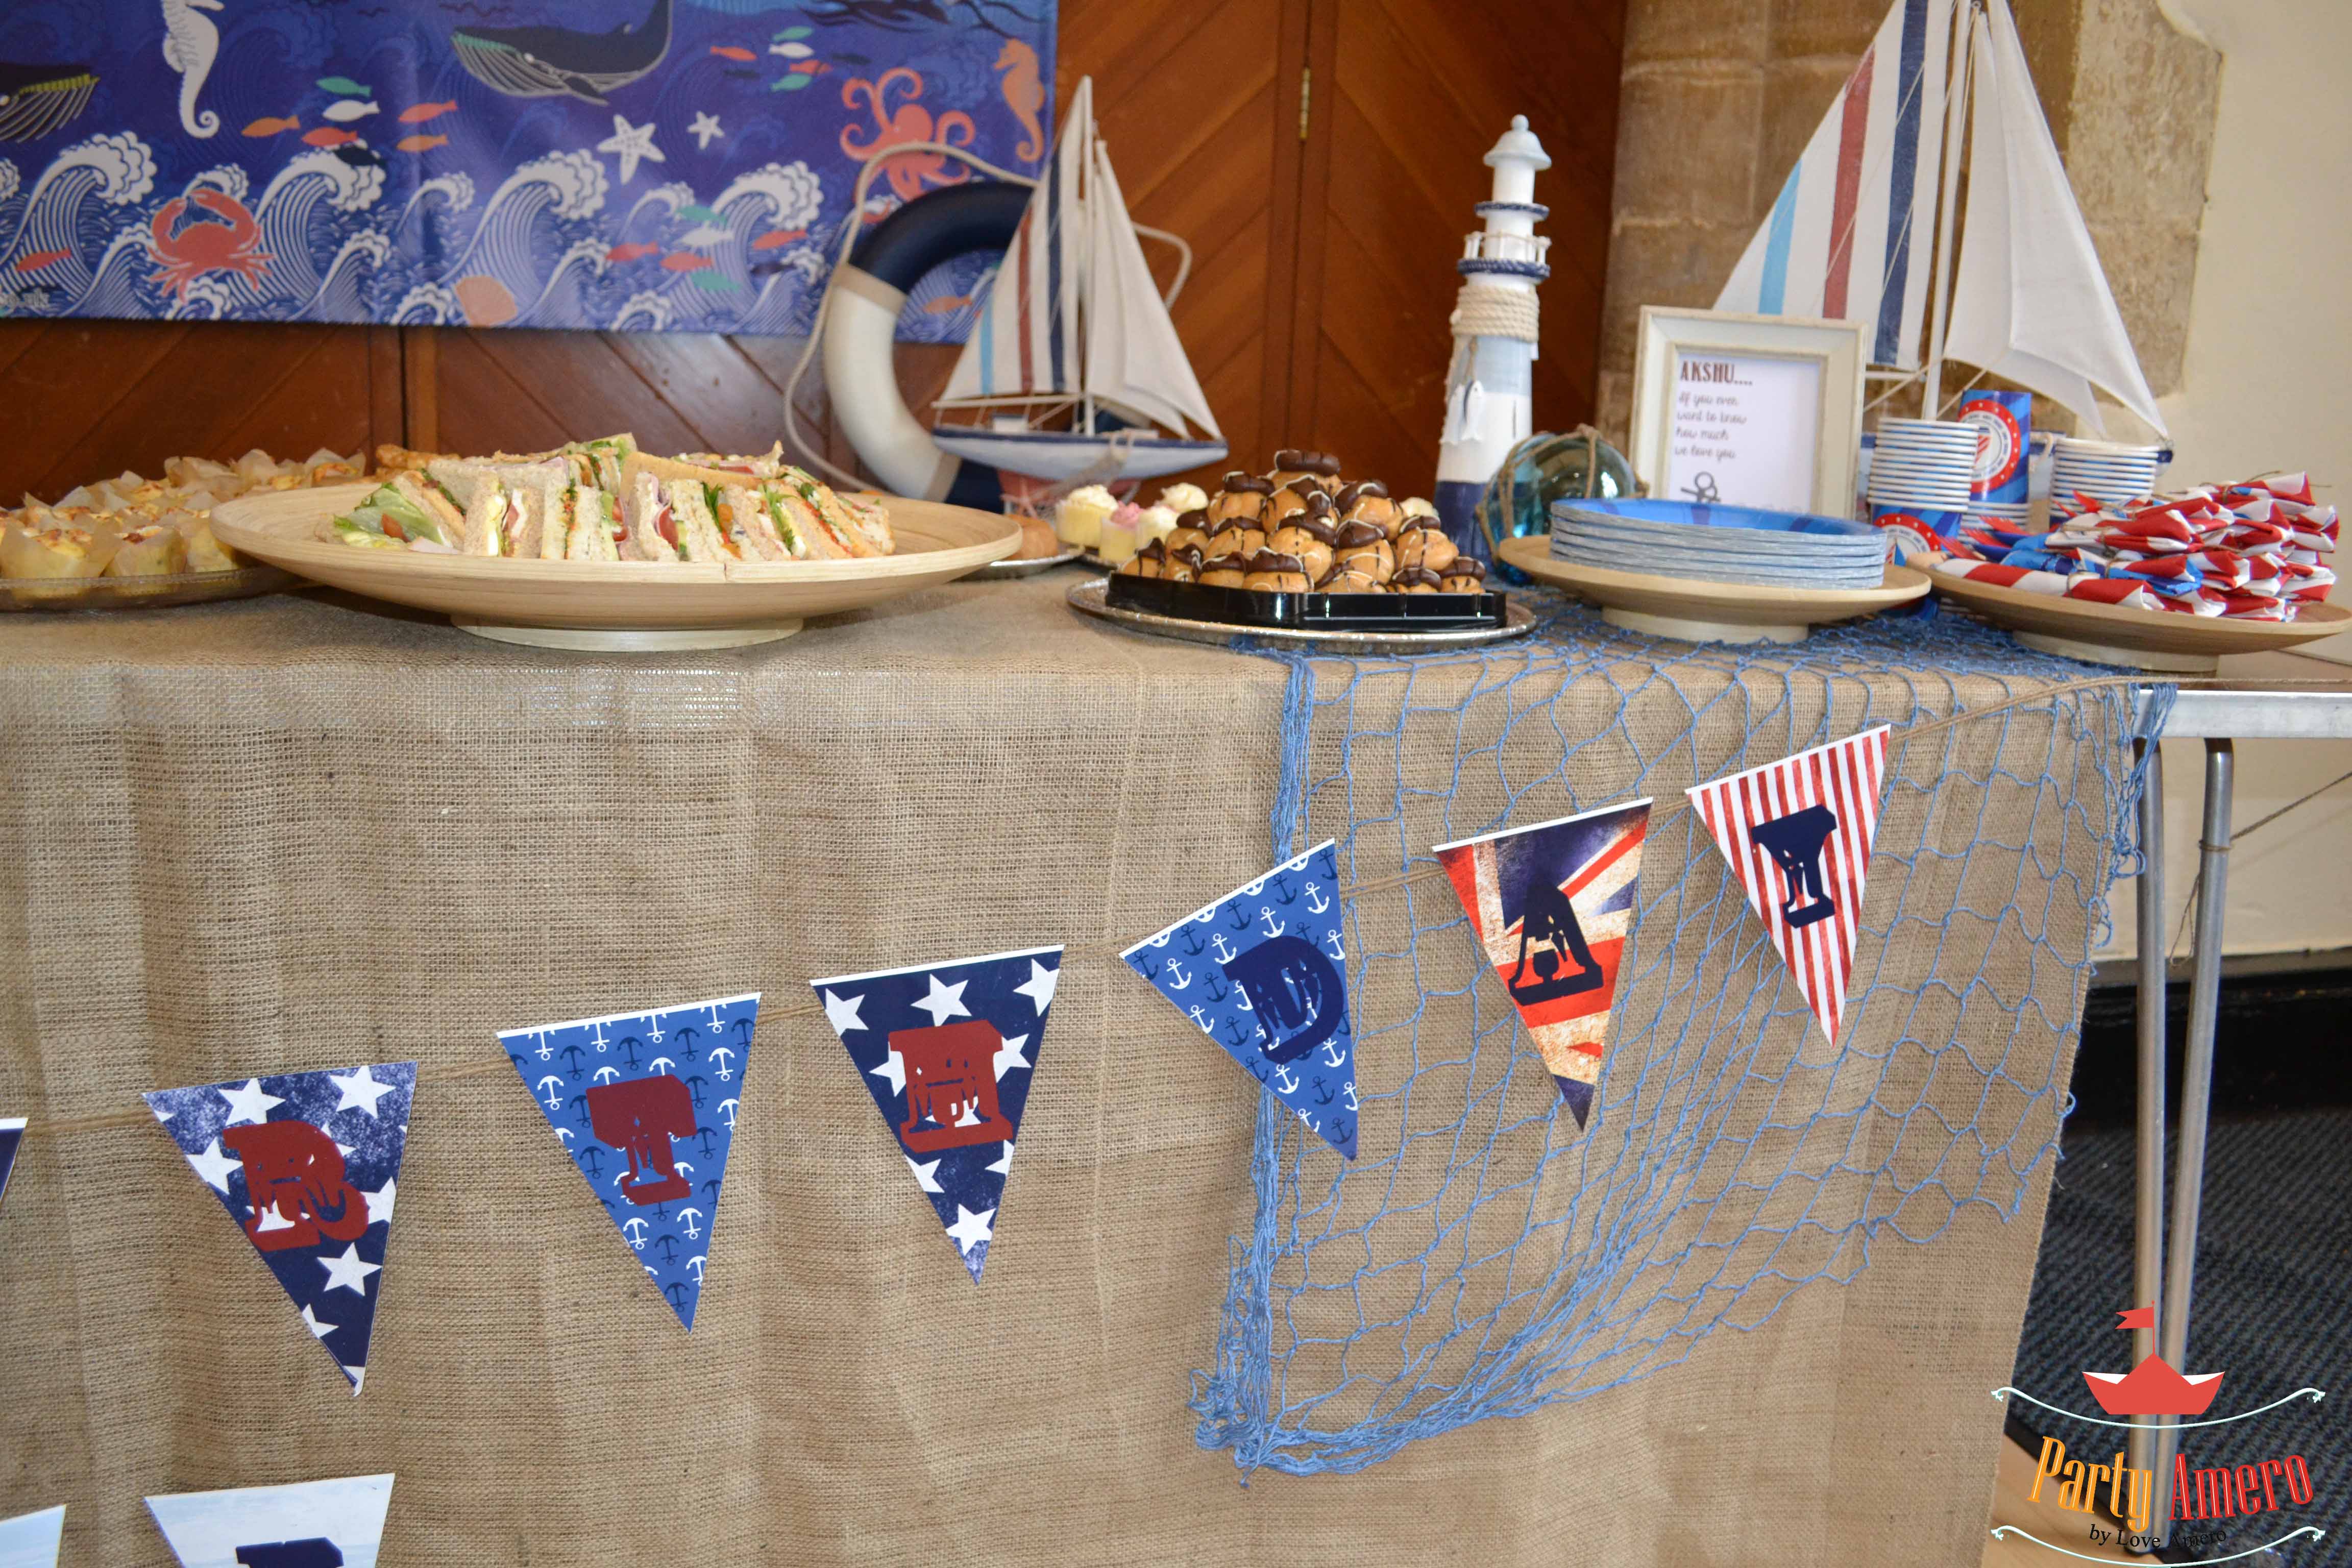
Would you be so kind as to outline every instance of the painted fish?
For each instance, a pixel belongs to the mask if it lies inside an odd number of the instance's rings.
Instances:
[[[793,26],[780,30],[773,34],[772,37],[778,40],[789,40],[802,38],[811,36],[814,30],[810,26]]]
[[[242,133],[247,137],[263,137],[276,135],[285,131],[299,129],[299,117],[264,117],[252,121],[245,127]]]
[[[821,74],[829,68],[825,63],[820,60],[810,59],[799,61],[787,68],[789,71],[811,75]]]
[[[776,80],[772,86],[771,91],[793,91],[805,89],[813,79],[809,75],[788,75]]]
[[[385,161],[381,155],[362,144],[335,148],[333,155],[354,168],[374,167],[381,168],[385,167]]]
[[[339,123],[348,123],[378,112],[378,106],[374,102],[346,99],[328,106],[323,111],[324,118]]]
[[[807,229],[801,229],[768,231],[755,237],[751,243],[751,247],[755,250],[766,250],[777,248],[806,237]]]
[[[616,246],[607,252],[606,260],[611,263],[624,263],[633,261],[658,252],[662,248],[657,243],[634,242]]]
[[[449,137],[440,134],[417,134],[405,137],[395,143],[397,150],[413,153],[418,153],[448,144]]]
[[[661,264],[665,269],[678,272],[689,272],[711,268],[715,264],[707,258],[688,252],[675,252],[666,257]]]
[[[426,122],[446,113],[455,111],[457,106],[455,100],[444,102],[418,104],[403,110],[397,119],[401,124],[413,124]]]
[[[721,220],[721,215],[711,207],[699,204],[689,204],[676,209],[679,217],[700,222],[718,222]]]
[[[335,148],[357,141],[358,135],[351,131],[331,127],[320,127],[308,132],[300,139],[308,145],[320,148]]]
[[[344,76],[331,76],[318,80],[316,85],[322,89],[344,97],[366,98],[372,95],[372,89]]]
[[[451,31],[450,43],[467,72],[498,92],[520,98],[567,94],[601,107],[607,102],[605,95],[645,76],[665,58],[671,40],[673,0],[654,0],[644,22],[634,26],[625,24],[600,33],[546,26],[503,27],[461,26]]]
[[[57,261],[64,258],[72,253],[60,249],[32,252],[15,262],[14,270],[19,273],[26,273],[37,271]]]
[[[698,272],[691,280],[698,288],[707,291],[730,293],[741,291],[741,287],[732,279],[716,272]]]
[[[735,237],[730,230],[719,225],[699,225],[680,237],[677,243],[693,247],[705,247],[731,241]]]
[[[950,314],[972,303],[972,296],[941,296],[926,302],[921,309],[927,313],[937,314]]]
[[[771,45],[769,53],[789,59],[802,59],[811,58],[814,52],[809,46],[797,42],[783,42]]]
[[[757,58],[751,50],[736,46],[715,45],[709,47],[709,52],[715,56],[743,62],[754,61]]]

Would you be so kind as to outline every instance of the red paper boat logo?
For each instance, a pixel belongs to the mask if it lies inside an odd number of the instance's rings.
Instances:
[[[2149,1354],[2128,1373],[2084,1372],[2084,1377],[2095,1399],[2109,1415],[2126,1416],[2165,1415],[2188,1416],[2203,1415],[2216,1397],[2224,1373],[2183,1374],[2157,1354]],[[2121,1311],[2118,1329],[2153,1327],[2153,1307]]]

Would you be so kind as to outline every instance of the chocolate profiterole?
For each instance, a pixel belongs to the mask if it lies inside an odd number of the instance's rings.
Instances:
[[[1402,516],[1393,543],[1399,568],[1410,566],[1425,568],[1442,573],[1455,561],[1458,552],[1452,539],[1434,521],[1413,515]]]
[[[1325,518],[1310,512],[1288,519],[1269,532],[1268,547],[1275,552],[1297,558],[1311,579],[1319,580],[1332,563],[1337,529]]]
[[[1392,545],[1380,528],[1367,521],[1342,523],[1336,535],[1333,551],[1335,566],[1361,571],[1372,576],[1376,584],[1384,585],[1394,572],[1396,560]]]
[[[1408,566],[1399,568],[1391,579],[1391,590],[1395,592],[1433,594],[1441,591],[1442,580],[1437,573],[1424,567]]]
[[[1229,587],[1244,587],[1246,572],[1246,560],[1240,555],[1228,553],[1207,559],[1200,568],[1197,581],[1205,585]]]
[[[1384,533],[1394,536],[1403,513],[1390,498],[1384,485],[1376,480],[1360,480],[1343,487],[1334,499],[1335,508],[1344,521],[1368,521],[1381,529]]]
[[[1379,594],[1386,591],[1386,584],[1374,576],[1371,571],[1338,561],[1316,584],[1316,591],[1326,594]]]
[[[1164,575],[1166,561],[1166,548],[1163,541],[1154,540],[1145,544],[1120,570],[1130,574],[1147,578],[1158,578]]]
[[[1245,559],[1268,544],[1268,530],[1255,520],[1230,519],[1212,524],[1203,555],[1211,559],[1225,554],[1237,554]]]
[[[1442,590],[1450,593],[1484,593],[1486,572],[1486,563],[1475,557],[1462,556],[1449,565],[1442,575]]]
[[[1164,542],[1170,552],[1187,548],[1205,552],[1208,539],[1209,520],[1207,511],[1196,510],[1182,513]]]
[[[1201,551],[1195,547],[1187,545],[1181,547],[1167,546],[1161,575],[1167,581],[1190,583],[1198,581],[1204,559]]]
[[[1295,479],[1313,476],[1335,479],[1342,470],[1339,460],[1332,455],[1317,451],[1286,448],[1276,452],[1273,470],[1267,478],[1276,485],[1286,484]]]
[[[1263,516],[1275,485],[1271,481],[1237,471],[1227,475],[1218,494],[1211,499],[1208,510],[1209,521],[1213,523],[1229,519],[1256,520]]]
[[[1297,556],[1261,549],[1250,558],[1244,584],[1247,589],[1265,592],[1307,592],[1311,585],[1303,563]]]

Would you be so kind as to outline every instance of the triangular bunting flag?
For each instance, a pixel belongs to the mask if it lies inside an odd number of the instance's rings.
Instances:
[[[811,985],[897,1142],[915,1181],[937,1214],[976,1284],[987,1258],[1059,973],[1062,947],[1052,946],[815,981]]]
[[[1470,920],[1475,932],[1581,1129],[1589,1121],[1619,982],[1620,963],[1635,918],[1636,884],[1651,803],[1645,799],[1560,819],[1435,847],[1434,850]]]
[[[59,1553],[66,1507],[61,1505],[0,1521],[0,1568],[55,1568]]]
[[[1328,840],[1127,950],[1124,960],[1248,1070],[1316,1133],[1349,1159],[1356,1157],[1358,1100],[1353,1063],[1335,846]]]
[[[393,1473],[288,1484],[149,1497],[144,1500],[183,1568],[375,1568],[394,1479]]]
[[[690,1331],[704,1279],[761,997],[749,994],[502,1032],[499,1039],[568,1156],[614,1223],[659,1293]]]
[[[415,1062],[274,1075],[149,1093],[143,1099],[195,1172],[242,1227],[299,1310],[302,1320],[359,1394],[364,1378],[416,1078]]]
[[[26,1118],[0,1118],[0,1200],[4,1200],[15,1157],[27,1122]],[[8,1568],[4,1559],[0,1559],[0,1568]]]
[[[1744,887],[1751,904],[1832,1045],[1837,1041],[1853,957],[1865,879],[1885,784],[1886,725],[1688,790],[1690,799]]]

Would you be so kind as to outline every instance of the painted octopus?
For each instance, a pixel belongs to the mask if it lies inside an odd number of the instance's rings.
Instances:
[[[844,127],[839,142],[845,154],[863,162],[889,148],[911,142],[935,142],[960,147],[971,146],[975,135],[974,121],[961,110],[950,110],[935,118],[919,102],[923,89],[922,78],[914,69],[901,67],[886,71],[877,82],[856,78],[844,83],[844,106],[856,109],[862,92],[875,121],[875,136],[862,144],[855,138],[856,125]],[[882,165],[891,185],[901,201],[910,201],[922,193],[927,184],[940,185],[960,184],[970,178],[970,169],[959,163],[951,178],[947,171],[950,159],[944,153],[914,152],[890,158]],[[894,85],[906,89],[895,110],[889,106]]]
[[[200,186],[189,195],[172,199],[156,215],[151,226],[152,250],[158,263],[157,280],[184,300],[191,283],[208,273],[230,270],[258,285],[266,277],[273,256],[259,251],[260,227],[252,214],[236,197],[210,186]],[[200,212],[182,227],[182,219],[189,217],[192,202]]]

